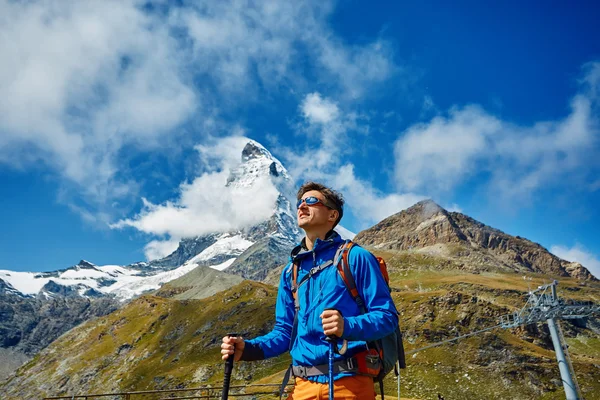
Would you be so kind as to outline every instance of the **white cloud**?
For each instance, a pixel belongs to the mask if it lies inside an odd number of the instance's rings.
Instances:
[[[584,85],[571,102],[571,113],[562,120],[538,122],[530,126],[520,126],[504,121],[473,105],[449,110],[447,117],[437,116],[429,122],[411,126],[399,137],[395,144],[396,167],[395,174],[398,187],[405,190],[424,190],[430,193],[451,191],[471,177],[483,173],[489,175],[488,186],[494,198],[508,200],[525,200],[539,189],[561,184],[580,184],[583,176],[595,166],[593,158],[597,151],[600,134],[600,125],[598,115],[598,92],[600,63],[587,65]]]
[[[211,138],[207,140],[205,144],[195,146],[195,150],[200,154],[199,160],[204,171],[215,172],[226,170],[230,170],[240,163],[242,153],[244,146],[248,143],[249,139],[243,136],[243,130],[238,129],[233,132],[231,136],[220,138]]]
[[[341,163],[352,150],[348,145],[350,131],[364,133],[365,128],[355,113],[345,112],[331,99],[323,97],[318,93],[312,93],[305,96],[298,110],[306,122],[298,128],[301,135],[308,135],[315,140],[300,148],[290,148],[279,146],[277,153],[282,155],[292,176],[303,181],[310,180],[321,181],[342,192],[346,200],[347,208],[352,210],[352,215],[362,224],[370,224],[378,222],[413,205],[426,197],[412,193],[384,193],[378,190],[370,183],[357,177],[354,172],[354,163]]]
[[[354,166],[351,164],[346,164],[340,168],[333,174],[326,178],[329,183],[338,190],[342,191],[355,218],[365,224],[370,224],[378,222],[388,217],[408,208],[426,197],[417,194],[409,193],[400,194],[398,193],[385,194],[377,190],[368,182],[357,178],[354,173]]]
[[[139,184],[133,179],[125,156],[142,151],[161,151],[187,143],[193,134],[196,143],[203,141],[204,133],[179,128],[182,123],[218,118],[220,108],[232,109],[241,104],[259,100],[264,92],[283,88],[303,92],[314,81],[326,81],[328,88],[346,98],[356,98],[373,84],[387,79],[395,69],[389,46],[381,39],[359,46],[346,46],[329,27],[328,18],[333,10],[333,1],[311,1],[292,2],[264,1],[249,4],[243,1],[190,2],[176,8],[158,0],[152,8],[137,0],[80,2],[74,0],[17,2],[0,0],[0,115],[0,163],[23,169],[42,163],[63,178],[63,198],[78,205],[87,221],[97,219],[87,214],[111,213],[113,201],[138,197]],[[307,64],[315,76],[305,77]]]
[[[244,92],[244,97],[255,97],[257,93],[258,83],[271,87],[288,78],[291,58],[294,52],[295,41],[301,39],[298,18],[304,18],[308,26],[313,26],[317,29],[321,29],[314,19],[312,7],[304,7],[297,3],[267,1],[250,4],[238,1],[222,1],[220,2],[204,2],[190,3],[191,6],[172,13],[171,18],[173,24],[186,29],[193,42],[193,57],[198,72],[205,72],[213,76],[221,92],[239,94]]]
[[[319,93],[312,93],[307,95],[300,106],[303,116],[312,124],[318,123],[322,124],[326,124],[338,118],[339,110],[336,104],[327,99],[323,99]]]
[[[180,239],[176,238],[172,238],[168,240],[154,240],[148,243],[144,248],[144,253],[147,260],[154,260],[163,258],[169,255],[175,251],[178,247]]]
[[[328,18],[333,9],[334,1],[311,1],[287,2],[268,0],[250,3],[234,0],[217,2],[198,2],[171,14],[171,23],[187,31],[193,42],[193,57],[199,70],[211,74],[222,91],[236,95],[243,93],[245,97],[256,97],[259,82],[268,89],[281,85],[294,87],[307,85],[306,70],[303,65],[307,62],[316,68],[316,79],[327,83],[345,97],[353,99],[362,96],[371,85],[387,80],[397,68],[392,60],[393,54],[388,43],[381,39],[359,46],[346,46],[328,27]]]
[[[427,115],[431,115],[432,112],[438,112],[437,108],[431,96],[429,95],[424,95],[423,102],[420,114],[421,118],[423,118]]]
[[[555,245],[551,247],[550,251],[557,256],[565,260],[573,262],[578,262],[588,269],[596,278],[600,278],[600,259],[580,244],[577,244],[571,248],[560,245]]]
[[[346,47],[338,41],[313,31],[312,38],[320,54],[320,61],[330,75],[344,87],[343,95],[353,100],[362,97],[368,89],[372,89],[374,84],[384,82],[400,69],[392,62],[393,52],[390,45],[385,40],[380,40],[362,47]]]
[[[447,211],[452,212],[464,213],[464,212],[460,206],[458,204],[454,203],[452,204],[444,207]]]
[[[0,1],[0,57],[3,61],[0,65],[0,129],[0,161],[24,168],[41,160],[68,180],[77,184],[78,189],[100,204],[130,191],[127,180],[114,180],[118,167],[118,153],[123,146],[130,144],[145,148],[154,148],[168,132],[184,121],[197,106],[194,91],[185,83],[178,64],[182,57],[168,31],[152,17],[141,11],[133,1],[103,1],[91,2],[63,1],[58,3],[45,1],[23,2]]]
[[[215,139],[213,145],[198,146],[201,155],[210,155],[215,165],[220,166],[219,170],[202,173],[190,183],[180,184],[178,199],[160,204],[153,204],[145,199],[143,210],[133,218],[122,220],[110,226],[114,229],[131,227],[148,234],[170,238],[166,241],[153,241],[146,248],[147,257],[155,257],[173,248],[175,242],[180,238],[187,238],[212,233],[233,231],[257,224],[267,219],[274,213],[278,191],[268,176],[259,177],[250,185],[227,185],[233,167],[240,163],[242,150],[248,139],[237,137]],[[237,159],[233,161],[233,154],[237,154]]]
[[[347,147],[347,139],[350,131],[361,131],[365,128],[357,123],[358,118],[356,114],[351,112],[343,112],[334,101],[321,95],[320,93],[315,92],[306,95],[298,108],[304,121],[296,127],[298,134],[309,138],[303,148],[281,148],[279,152],[283,155],[287,162],[286,166],[292,175],[296,177],[311,176],[316,176],[335,167],[339,167],[341,160],[353,150]]]
[[[452,188],[461,180],[467,176],[476,172],[476,162],[487,150],[489,138],[498,132],[501,125],[500,121],[488,115],[480,107],[471,106],[463,109],[455,109],[451,110],[448,118],[437,117],[427,124],[418,124],[409,128],[402,137],[396,143],[394,149],[397,162],[396,169],[396,176],[401,188],[409,190],[420,189],[439,189],[446,190]]]

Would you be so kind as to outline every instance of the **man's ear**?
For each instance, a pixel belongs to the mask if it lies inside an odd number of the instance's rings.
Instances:
[[[331,221],[335,222],[337,219],[339,215],[339,212],[336,210],[330,210],[332,211],[329,216],[328,220]]]

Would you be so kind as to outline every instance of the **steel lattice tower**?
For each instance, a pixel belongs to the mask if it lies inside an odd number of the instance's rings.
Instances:
[[[551,335],[567,400],[579,400],[578,391],[573,378],[572,369],[565,356],[566,344],[561,336],[556,319],[575,319],[584,318],[600,311],[600,305],[589,302],[566,302],[558,298],[556,288],[558,283],[555,279],[551,284],[539,286],[535,291],[530,291],[527,303],[520,311],[510,314],[501,317],[500,323],[501,327],[507,329],[529,324],[546,321]]]

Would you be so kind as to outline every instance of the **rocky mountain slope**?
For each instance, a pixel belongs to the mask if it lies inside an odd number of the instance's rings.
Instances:
[[[242,282],[243,278],[207,267],[200,266],[185,275],[179,278],[165,284],[157,291],[154,294],[159,297],[170,298],[178,300],[197,299],[203,299],[230,288]]]
[[[387,260],[393,297],[399,311],[408,357],[408,368],[402,372],[402,395],[412,399],[435,399],[438,393],[448,399],[564,399],[558,368],[546,324],[536,324],[509,330],[495,329],[450,344],[419,350],[432,344],[497,325],[500,317],[518,310],[525,305],[527,291],[559,278],[559,296],[564,299],[600,302],[600,283],[581,266],[578,273],[569,273],[568,263],[544,252],[538,245],[521,238],[515,238],[456,213],[449,213],[431,203],[419,203],[412,208],[396,215],[357,235],[356,240]],[[273,325],[276,287],[247,281],[203,300],[176,300],[179,288],[188,285],[183,279],[176,288],[164,287],[163,297],[147,296],[133,301],[118,311],[75,328],[38,354],[0,388],[7,398],[33,398],[42,396],[152,389],[185,388],[221,384],[223,367],[219,357],[219,339],[232,329],[249,338],[267,332]],[[585,399],[600,399],[600,324],[597,318],[560,322],[582,394]],[[279,382],[289,360],[284,357],[256,363],[237,363],[234,375],[235,383]],[[386,398],[395,393],[395,379],[391,375],[386,380]],[[422,212],[428,208],[435,209],[433,213]]]
[[[466,215],[456,212],[448,212],[432,201],[422,201],[406,210],[385,219],[371,228],[363,231],[355,237],[355,242],[379,249],[417,251],[424,254],[445,255],[457,260],[464,260],[463,267],[475,271],[496,271],[524,273],[540,273],[560,277],[572,277],[583,280],[597,280],[582,264],[568,262],[557,257],[541,246],[526,239],[509,235],[481,223]]]
[[[0,378],[4,378],[63,333],[91,318],[106,315],[118,308],[120,302],[110,298],[88,298],[61,292],[64,287],[47,284],[44,292],[36,296],[26,296],[21,293],[0,279],[0,366]]]

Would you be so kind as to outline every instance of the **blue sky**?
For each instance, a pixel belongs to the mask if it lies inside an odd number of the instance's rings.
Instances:
[[[283,162],[297,182],[317,178],[341,190],[346,196],[349,211],[342,224],[356,233],[428,196],[448,209],[460,211],[496,228],[538,242],[566,260],[579,261],[600,277],[600,145],[600,9],[594,2],[459,2],[397,2],[263,1],[254,6],[241,1],[204,2],[178,1],[19,2],[0,0],[0,198],[0,269],[42,271],[68,267],[83,258],[98,264],[125,264],[166,254],[181,237],[212,229],[207,216],[218,216],[233,226],[245,222],[212,205],[227,194],[217,189],[238,157],[244,137],[259,141]],[[174,212],[185,219],[161,217]]]

